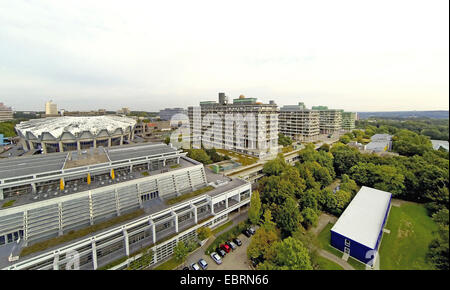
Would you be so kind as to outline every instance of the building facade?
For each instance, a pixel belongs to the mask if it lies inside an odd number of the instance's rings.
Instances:
[[[283,134],[292,138],[299,141],[311,141],[316,140],[320,133],[319,120],[319,112],[314,110],[308,110],[302,102],[297,105],[292,105],[284,106],[280,109],[279,120],[279,131]]]
[[[32,188],[21,197],[13,196],[18,204],[10,208],[0,208],[0,255],[0,267],[6,269],[65,269],[69,267],[70,257],[74,252],[78,255],[77,264],[80,269],[98,269],[120,259],[114,268],[124,268],[141,255],[140,251],[144,248],[150,248],[154,251],[152,265],[170,257],[177,242],[197,240],[196,228],[203,226],[213,227],[227,220],[229,213],[238,211],[250,202],[251,188],[249,183],[239,179],[234,179],[206,172],[202,164],[186,157],[184,153],[163,144],[152,144],[113,149],[106,152],[111,162],[93,164],[87,167],[83,166],[51,172],[43,170],[32,172],[27,171],[25,167],[20,169],[32,175],[32,180],[23,175],[11,182],[5,182],[5,173],[0,165],[0,185],[10,187],[27,186]],[[140,216],[126,222],[92,234],[72,242],[68,242],[50,250],[44,250],[29,257],[20,255],[21,249],[39,242],[106,221],[138,211]],[[199,189],[209,189],[202,194],[173,203],[168,201]],[[31,164],[34,156],[18,162]],[[65,164],[70,157],[61,158]],[[48,159],[49,155],[40,156],[40,158]]]
[[[351,131],[355,129],[355,122],[357,118],[357,113],[355,112],[346,112],[342,111],[342,129],[346,131]]]
[[[85,150],[90,148],[118,146],[129,143],[134,137],[134,128],[136,121],[130,118],[122,117],[111,115],[103,116],[79,117],[70,117],[66,116],[62,117],[50,118],[34,119],[17,124],[15,128],[21,143],[25,151],[38,150],[45,154],[47,153],[64,152],[78,150]]]
[[[328,107],[326,106],[313,106],[311,110],[315,110],[319,112],[319,125],[321,134],[333,134],[337,133],[341,130],[342,126],[342,114],[341,110],[332,109],[328,109]]]
[[[0,103],[0,122],[5,121],[13,120],[13,112],[11,107],[8,107],[1,102]]]
[[[247,98],[241,95],[239,98],[233,100],[232,104],[227,103],[227,98],[219,93],[219,102],[209,101],[200,102],[200,107],[188,107],[188,114],[192,142],[216,148],[223,148],[262,158],[270,156],[278,152],[278,112],[277,105],[272,101],[268,104],[263,104],[256,101],[256,98]],[[242,120],[241,125],[235,120]]]

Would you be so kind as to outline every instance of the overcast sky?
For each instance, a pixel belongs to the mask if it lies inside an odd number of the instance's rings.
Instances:
[[[267,102],[273,99],[279,105],[304,103],[308,106],[321,105],[353,111],[429,110],[449,109],[449,0],[425,1],[251,1],[247,0],[205,1],[186,0],[182,1],[67,1],[38,1],[0,0],[0,101],[16,110],[44,110],[45,102],[50,99],[66,110],[117,109],[128,106],[133,110],[156,111],[165,107],[185,107],[198,104],[200,100],[217,100],[217,92],[224,92],[231,98],[237,98],[241,94]]]

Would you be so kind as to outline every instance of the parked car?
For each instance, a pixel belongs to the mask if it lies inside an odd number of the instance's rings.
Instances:
[[[245,228],[242,232],[245,236],[249,238],[250,236],[251,238],[251,233],[246,229]]]
[[[200,270],[200,268],[198,264],[196,263],[195,263],[191,264],[192,271],[193,270]]]
[[[208,266],[207,262],[203,259],[200,259],[198,262],[198,263],[203,270],[206,270]]]
[[[217,248],[216,249],[217,254],[218,253],[220,257],[224,257],[226,254],[226,252],[219,247]]]
[[[182,270],[189,270],[189,267],[185,266]]]
[[[225,244],[229,246],[232,250],[235,250],[237,248],[236,244],[231,241],[227,241]]]
[[[214,252],[212,253],[210,254],[212,255],[210,255],[212,259],[215,263],[219,265],[220,264],[222,264],[222,260],[218,253]]]
[[[253,235],[255,234],[255,229],[251,227],[249,227],[248,230],[252,236]]]
[[[241,246],[242,244],[241,240],[237,239],[239,238],[234,238],[233,241],[237,246]]]
[[[228,253],[232,250],[231,249],[227,244],[223,244],[219,246],[221,247],[220,248],[226,252],[227,253]]]

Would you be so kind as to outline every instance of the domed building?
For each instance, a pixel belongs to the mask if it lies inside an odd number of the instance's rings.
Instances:
[[[136,120],[126,117],[111,115],[103,115],[105,116],[71,117],[66,116],[50,118],[34,119],[17,124],[15,128],[23,148],[27,151],[40,149],[43,154],[48,153],[81,150],[85,150],[94,147],[106,147],[117,146],[129,143],[134,137],[134,128],[136,124]]]

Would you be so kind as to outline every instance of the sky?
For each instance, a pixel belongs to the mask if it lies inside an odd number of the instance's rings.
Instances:
[[[128,106],[131,110],[157,111],[163,108],[195,106],[202,100],[217,100],[219,92],[225,92],[231,100],[242,94],[266,102],[273,99],[279,106],[304,102],[306,106],[321,105],[350,111],[443,110],[449,110],[449,0],[403,1],[398,0],[380,1],[253,1],[249,0],[205,1],[132,1],[83,1],[44,1],[0,0],[0,101],[16,110],[44,110],[45,102],[51,99],[58,104],[58,109],[75,110],[117,109]]]

